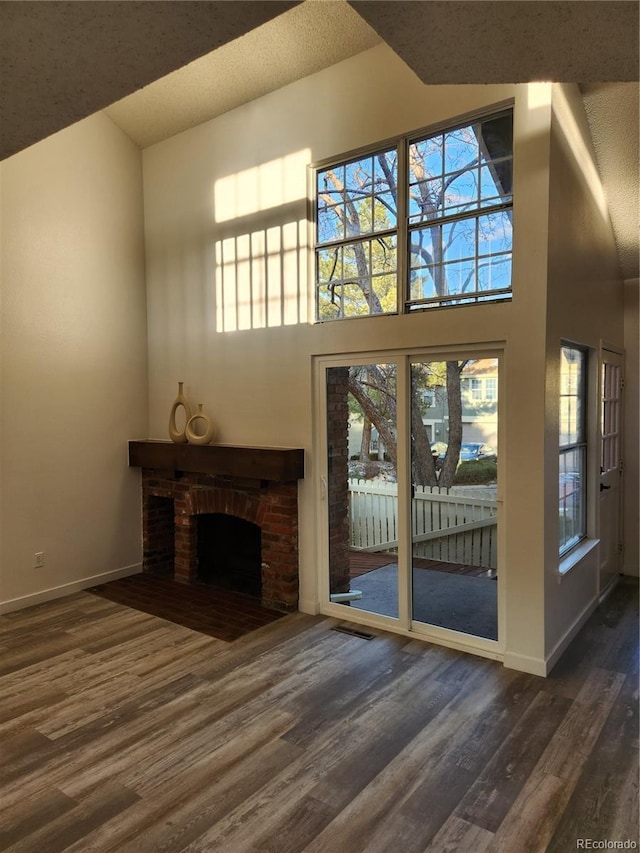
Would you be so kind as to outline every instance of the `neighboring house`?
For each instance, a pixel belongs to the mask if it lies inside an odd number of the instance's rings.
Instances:
[[[498,445],[498,376],[497,367],[493,359],[480,359],[466,364],[461,373],[462,420],[463,428],[462,439],[466,442],[479,442],[486,443],[497,449]],[[445,395],[442,388],[435,388],[425,392],[425,403],[429,406],[424,418],[431,441],[448,443],[448,414]]]
[[[461,389],[463,441],[487,443],[497,449],[498,441],[498,378],[497,365],[493,359],[480,359],[476,361],[467,361],[461,373]],[[434,384],[420,392],[423,406],[423,420],[430,443],[448,443],[449,418],[446,391],[442,385]],[[349,453],[351,457],[360,454],[363,426],[363,416],[352,415],[350,419],[349,438]],[[378,430],[372,426],[370,450],[377,454],[380,448]]]
[[[335,614],[317,579],[328,571],[321,479],[326,463],[323,369],[367,359],[441,358],[449,352],[481,360],[463,375],[463,421],[483,424],[482,439],[492,442],[500,417],[500,502],[510,521],[502,527],[499,550],[500,628],[498,643],[457,645],[502,660],[505,665],[543,675],[549,671],[619,570],[637,575],[637,549],[628,530],[627,554],[602,574],[603,526],[619,553],[619,511],[604,513],[599,490],[599,380],[607,358],[637,344],[637,283],[623,281],[577,84],[521,83],[438,87],[424,84],[385,42],[152,145],[138,145],[106,112],[97,113],[15,155],[0,164],[2,280],[2,421],[0,610],[16,609],[141,569],[140,474],[126,466],[127,439],[166,438],[168,417],[179,380],[192,401],[203,401],[223,444],[304,447],[308,473],[299,490],[300,609]],[[429,307],[425,290],[395,312],[390,281],[384,280],[384,315],[316,323],[307,191],[311,167],[426,128],[444,128],[464,117],[489,114],[514,105],[512,282],[497,278],[502,301],[484,301],[479,290],[468,304]],[[584,454],[581,526],[560,529],[558,483],[569,453]],[[584,384],[560,394],[562,343],[584,356]],[[564,397],[585,417],[580,433],[558,452]],[[495,408],[496,375],[481,365],[497,354],[500,364],[500,415]],[[385,263],[398,236],[385,219]],[[445,418],[426,418],[436,440]],[[44,553],[44,565],[34,570],[35,553]],[[429,264],[413,268],[414,284]]]

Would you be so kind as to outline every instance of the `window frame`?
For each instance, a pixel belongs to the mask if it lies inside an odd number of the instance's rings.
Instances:
[[[486,377],[484,384],[484,400],[488,402],[496,402],[498,398],[498,385],[497,378],[493,377]]]
[[[482,292],[477,287],[477,265],[475,278],[476,288],[467,295],[456,294],[416,299],[410,299],[410,234],[425,223],[412,224],[408,201],[411,176],[408,170],[409,150],[411,145],[439,135],[445,135],[477,123],[493,120],[507,114],[511,114],[512,128],[515,129],[515,102],[512,98],[465,114],[326,159],[310,164],[309,172],[308,215],[314,295],[314,323],[320,323],[413,313],[445,307],[449,308],[509,302],[513,299],[513,268],[511,272],[509,287]],[[397,206],[395,226],[339,239],[320,241],[318,231],[318,177],[321,172],[334,168],[347,167],[357,161],[369,157],[373,158],[392,149],[396,151]],[[318,257],[321,250],[370,241],[387,237],[396,237],[395,306],[391,309],[373,313],[320,317],[321,287],[318,272]],[[437,226],[466,219],[472,220],[477,233],[479,217],[513,209],[514,189],[512,184],[510,201],[484,206],[480,204],[472,210],[437,217],[432,222]],[[512,160],[512,182],[515,144],[512,137],[511,154],[488,161]],[[472,261],[477,264],[479,257],[476,240],[476,249]],[[513,237],[508,253],[513,264]],[[368,280],[374,279],[370,268]]]
[[[589,397],[589,352],[587,347],[563,340],[560,345],[559,383],[558,404],[558,475],[559,557],[561,562],[573,551],[584,543],[588,536],[588,517],[589,479],[588,474],[590,441],[588,409]],[[561,477],[566,477],[561,460],[571,454],[578,454],[580,473],[577,490],[571,491],[569,495],[577,491],[579,495],[579,530],[568,538],[564,539],[560,518],[567,505],[567,494],[560,494]],[[563,391],[563,350],[569,350],[579,355],[580,367],[579,383],[575,390]],[[563,417],[563,400],[569,398],[576,399],[576,419],[575,428],[576,436],[574,440],[562,441]]]

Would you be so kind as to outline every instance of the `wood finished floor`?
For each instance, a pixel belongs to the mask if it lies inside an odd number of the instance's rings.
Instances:
[[[334,631],[336,620],[299,614],[286,616],[230,644],[85,592],[0,617],[0,849],[9,851],[127,853],[394,853],[573,851],[578,838],[618,841],[638,838],[638,585],[622,583],[592,617],[547,680],[505,669],[503,665],[383,632],[368,641]]]

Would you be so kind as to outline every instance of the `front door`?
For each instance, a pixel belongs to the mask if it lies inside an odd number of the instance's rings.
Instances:
[[[621,572],[622,548],[621,509],[622,487],[622,412],[623,360],[621,355],[604,349],[601,373],[601,440],[599,512],[600,564],[600,593],[604,592]]]

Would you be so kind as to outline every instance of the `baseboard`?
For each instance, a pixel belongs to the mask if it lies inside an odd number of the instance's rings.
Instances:
[[[507,668],[538,676],[545,677],[548,673],[547,665],[544,659],[515,653],[505,652],[503,659],[503,665]]]
[[[299,599],[298,606],[298,611],[311,615],[318,615],[320,611],[319,605],[316,601],[312,600]]]
[[[546,670],[545,675],[549,674],[561,656],[590,617],[597,608],[599,604],[599,598],[597,595],[584,609],[572,626],[562,637],[558,642],[551,653],[546,658]]]
[[[0,603],[0,614],[12,612],[67,596],[73,593],[101,584],[124,577],[140,573],[143,565],[139,563],[114,570],[32,594]]]

